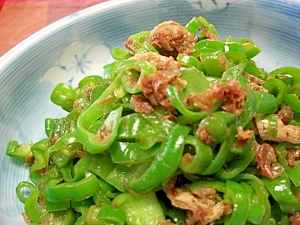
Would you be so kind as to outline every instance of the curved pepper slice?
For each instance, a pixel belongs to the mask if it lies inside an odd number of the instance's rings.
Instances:
[[[205,144],[198,138],[194,136],[190,135],[188,135],[185,141],[187,145],[189,145],[193,146],[195,150],[195,154],[193,155],[189,153],[185,153],[182,157],[180,161],[179,168],[183,170],[186,173],[199,173],[203,171],[203,170],[207,168],[213,159],[213,153],[211,147]]]
[[[286,172],[284,171],[277,177],[272,179],[264,177],[261,178],[261,179],[275,200],[279,205],[283,213],[289,213],[289,214],[300,211],[300,201],[296,198],[291,189],[290,181]]]
[[[166,90],[167,92],[168,99],[173,106],[186,118],[191,122],[194,122],[204,118],[204,117],[208,115],[208,112],[206,111],[195,112],[188,109],[187,109],[181,101],[178,94],[176,87],[172,86],[168,86]]]
[[[223,141],[218,152],[215,157],[211,162],[211,163],[204,171],[199,174],[204,175],[208,175],[213,174],[220,170],[224,164],[226,160],[232,146],[234,142],[236,133],[236,123],[235,125],[234,123],[230,125],[230,134],[224,142]]]
[[[227,204],[227,200],[230,204],[234,205],[233,213],[231,215],[225,216],[225,225],[246,224],[246,221],[248,217],[250,201],[250,197],[248,192],[244,189],[242,185],[234,181],[230,180],[226,181],[226,190],[224,196],[224,200]]]
[[[103,125],[99,131],[99,134],[95,134],[89,133],[85,138],[84,142],[85,150],[93,154],[101,153],[102,152],[108,149],[108,148],[113,142],[116,137],[117,137],[119,124],[121,118],[122,112],[122,107],[119,107],[119,108],[110,112],[108,116],[105,120]]]
[[[122,210],[126,213],[126,225],[135,225],[139,224],[140,225],[159,224],[165,220],[165,217],[161,206],[154,192],[150,192],[142,195],[135,195],[131,193],[122,193],[113,200],[112,205]]]
[[[148,169],[141,176],[136,179],[132,179],[128,184],[128,188],[136,192],[141,193],[145,193],[153,189],[171,177],[176,170],[179,164],[184,149],[185,143],[185,139],[189,132],[190,128],[183,125],[177,124],[170,133],[166,136],[165,140],[162,144],[161,148],[158,151],[156,158],[152,162]]]
[[[99,191],[101,187],[97,178],[94,174],[88,173],[90,174],[86,174],[86,177],[79,181],[71,183],[65,183],[57,184],[60,180],[56,179],[52,179],[47,182],[44,189],[44,193],[46,200],[54,202],[57,201],[71,200],[78,201],[83,200],[94,195],[97,191]]]

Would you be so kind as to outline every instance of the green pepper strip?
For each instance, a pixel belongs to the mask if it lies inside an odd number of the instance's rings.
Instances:
[[[31,144],[19,144],[18,141],[14,140],[10,140],[7,145],[6,154],[11,157],[20,157],[24,159],[26,164],[32,161],[32,157],[33,155],[31,151]]]
[[[56,141],[55,144],[50,147],[44,152],[45,160],[48,161],[49,161],[50,156],[55,152],[56,152],[62,148],[74,143],[77,142],[76,135],[75,137],[75,132],[71,132],[73,133],[69,133],[63,136]]]
[[[190,55],[182,54],[178,54],[177,58],[176,58],[178,62],[182,65],[186,67],[194,67],[205,74],[206,72],[205,68],[204,68],[202,63],[195,57]]]
[[[56,85],[51,94],[50,98],[53,103],[59,106],[68,111],[71,111],[73,107],[74,102],[77,98],[77,94],[73,88],[69,85],[64,83],[60,83]]]
[[[220,192],[224,193],[226,190],[226,186],[225,182],[218,180],[199,180],[190,184],[190,189],[193,193],[197,188],[212,188]]]
[[[167,92],[168,99],[173,106],[174,107],[185,117],[188,118],[189,121],[195,122],[202,119],[206,116],[208,115],[208,113],[207,111],[195,112],[188,110],[181,101],[178,94],[176,87],[172,86],[168,86],[166,90]]]
[[[183,172],[188,173],[199,173],[203,171],[203,170],[207,168],[213,159],[214,156],[211,147],[203,143],[200,139],[195,137],[191,135],[188,135],[185,140],[185,144],[193,146],[195,150],[195,156],[190,153],[185,153],[182,157],[180,161],[179,168],[183,170]]]
[[[137,195],[130,193],[123,193],[119,195],[113,200],[112,205],[123,210],[126,214],[126,225],[135,225],[139,224],[140,225],[159,224],[165,220],[165,217],[161,206],[156,196],[155,192],[151,192],[141,195]]]
[[[248,151],[248,152],[244,154],[242,158],[237,160],[233,160],[233,162],[229,162],[229,168],[225,170],[223,166],[216,174],[216,177],[221,180],[227,180],[232,179],[247,168],[250,163],[252,162],[256,155],[256,151]]]
[[[285,95],[283,100],[286,105],[290,106],[293,111],[300,113],[300,102],[299,97],[295,94],[287,94]]]
[[[259,114],[272,114],[276,112],[278,107],[277,100],[273,95],[266,92],[260,91],[254,91],[254,92],[256,99],[257,104],[256,105],[256,113]]]
[[[213,174],[220,170],[225,162],[232,146],[234,142],[236,133],[236,124],[231,124],[229,130],[230,128],[229,136],[221,145],[219,150],[217,154],[210,164],[204,171],[199,174],[203,175],[208,175]]]
[[[241,181],[246,181],[255,191],[254,195],[257,197],[254,202],[252,200],[250,203],[250,208],[248,217],[247,221],[251,223],[265,225],[269,225],[269,222],[271,214],[271,207],[270,203],[269,198],[268,199],[269,194],[263,182],[257,177],[251,174],[243,173],[236,176],[234,180]],[[256,210],[256,207],[259,205],[263,207],[259,207],[260,211]]]
[[[91,154],[86,153],[75,165],[74,167],[73,165],[73,161],[70,161],[69,164],[61,168],[60,167],[60,172],[61,172],[65,181],[70,183],[78,181],[84,178],[86,173],[88,172],[88,167],[90,162],[91,156],[92,158]]]
[[[290,148],[299,149],[299,146],[288,143],[281,143],[276,146],[275,150],[278,157],[278,161],[283,167],[287,173],[290,179],[294,184],[295,186],[299,186],[300,184],[300,175],[299,177],[300,171],[300,164],[299,164],[292,168],[290,168],[286,159],[287,152],[288,150],[286,149]]]
[[[90,198],[87,199],[82,201],[71,201],[71,207],[74,209],[75,213],[78,212],[82,215],[78,217],[75,222],[74,225],[86,225],[85,219],[89,209],[92,204],[94,204],[93,200]]]
[[[75,221],[75,216],[73,210],[69,209],[65,210],[63,210],[55,212],[48,213],[51,215],[44,215],[45,219],[42,219],[42,224],[46,223],[44,224],[50,223],[51,225],[52,221],[54,221],[53,223],[56,224],[70,225],[74,225]]]
[[[195,17],[194,17],[187,23],[185,27],[190,33],[194,34],[198,32],[200,28],[201,29],[207,29],[209,32],[210,33],[215,35],[217,39],[218,38],[219,38],[218,32],[217,31],[213,24],[209,23],[206,18],[205,18],[201,16],[197,16]],[[203,31],[200,38],[204,38],[205,34],[204,35]]]
[[[220,143],[224,141],[227,137],[228,128],[228,124],[229,124],[235,120],[236,116],[233,114],[223,111],[216,111],[214,112],[209,114],[208,116],[201,120],[200,125],[206,126],[205,127],[205,128],[208,134],[211,135],[214,140],[218,143]]]
[[[263,83],[263,87],[267,89],[269,93],[275,95],[277,102],[278,105],[280,105],[283,101],[287,93],[287,89],[285,83],[279,79],[275,78],[270,78]]]
[[[45,211],[38,202],[39,197],[40,193],[38,189],[34,189],[36,190],[33,190],[26,200],[24,206],[26,216],[34,223],[39,224],[41,223],[41,219],[45,213]]]
[[[114,163],[133,164],[145,162],[152,161],[160,145],[158,144],[157,144],[153,146],[148,149],[143,149],[140,147],[140,143],[126,142],[118,142],[116,141],[110,146],[109,151],[111,154],[112,160]]]
[[[160,148],[156,157],[151,164],[147,170],[143,175],[136,179],[131,180],[128,184],[128,188],[136,192],[141,193],[145,193],[153,189],[171,177],[176,170],[179,164],[184,148],[185,143],[185,139],[189,132],[191,128],[178,124],[173,128],[173,129],[166,137],[165,141],[162,144],[161,148]]]
[[[102,204],[104,205],[94,205],[90,206],[89,210],[85,218],[86,223],[90,225],[97,225],[101,224],[106,225],[121,225],[125,224],[126,219],[126,215],[124,211],[111,205],[107,204]]]
[[[49,180],[51,181],[46,182],[44,193],[46,200],[54,202],[58,201],[71,200],[76,201],[83,200],[94,195],[96,192],[100,190],[100,187],[99,182],[96,176],[92,174],[88,173],[90,174],[86,174],[86,177],[79,181],[71,183],[64,183],[58,184],[56,183],[60,180],[54,179]]]
[[[248,87],[247,89],[248,93],[248,95],[246,101],[243,106],[244,110],[245,109],[237,119],[239,126],[240,124],[243,128],[244,127],[250,122],[251,122],[256,111],[256,102],[257,104],[255,93],[254,95],[254,91],[250,90],[252,89]]]
[[[224,52],[220,50],[212,52],[206,52],[200,53],[200,58],[203,65],[209,76],[217,77],[221,77],[224,72],[230,67],[229,63]]]
[[[135,113],[133,113],[121,118],[118,133],[117,141],[139,142],[141,149],[149,149],[158,142],[162,142],[165,138],[165,135],[169,133],[173,128],[175,123],[169,120],[164,120],[161,116],[151,115],[153,114],[147,115]]]
[[[110,145],[114,139],[117,135],[117,131],[119,124],[120,116],[121,118],[122,109],[120,108],[111,112],[112,108],[114,103],[119,99],[116,96],[116,92],[122,85],[122,77],[126,74],[124,73],[128,68],[132,69],[136,69],[146,74],[152,74],[156,69],[154,65],[145,61],[129,60],[123,62],[115,69],[111,73],[117,74],[114,80],[107,88],[102,94],[92,105],[82,112],[78,119],[76,132],[78,140],[83,144],[85,149],[89,152],[94,153],[99,153],[105,151]],[[89,132],[87,128],[99,118],[105,116],[109,111],[111,116],[106,121],[113,124],[108,124],[112,128],[110,136],[104,140],[99,141],[97,135]]]
[[[30,191],[31,192],[35,191],[37,189],[35,185],[31,183],[24,181],[22,182],[21,182],[17,185],[16,189],[16,193],[18,198],[21,202],[25,202],[27,198],[25,197],[24,196],[22,192],[23,187],[24,188],[28,188]]]
[[[238,80],[241,84],[245,84],[248,83],[247,78],[242,75],[247,64],[247,60],[245,60],[240,63],[230,68],[224,72],[221,78],[221,82],[225,83],[230,80]]]
[[[226,225],[245,224],[248,217],[250,202],[250,200],[249,193],[245,191],[245,190],[242,185],[234,181],[228,180],[226,182],[226,190],[224,196],[224,201],[227,203],[234,205],[233,213],[227,216],[225,216],[224,224]]]
[[[279,205],[282,212],[290,214],[295,212],[300,211],[300,201],[296,198],[291,189],[289,177],[285,171],[284,171],[277,177],[272,179],[264,177],[260,178],[264,183],[271,194],[275,200]]]
[[[257,55],[261,52],[261,50],[251,39],[247,38],[241,38],[239,41],[240,43],[244,45],[246,51],[246,55],[248,59],[252,58]]]
[[[246,72],[259,78],[263,80],[267,80],[268,78],[268,73],[264,71],[264,69],[258,67],[256,63],[254,62],[256,61],[248,60],[247,67],[246,65],[245,72]]]
[[[55,202],[47,201],[46,199],[46,211],[48,212],[52,212],[57,211],[66,210],[70,208],[70,201],[68,200],[61,201]]]

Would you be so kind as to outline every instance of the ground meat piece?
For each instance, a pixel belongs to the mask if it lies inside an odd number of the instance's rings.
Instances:
[[[130,102],[134,107],[136,112],[139,113],[149,114],[153,112],[154,110],[153,106],[151,105],[143,95],[132,95]]]
[[[190,54],[193,52],[193,46],[195,45],[197,38],[192,34],[186,30],[186,28],[179,23],[174,21],[165,21],[158,25],[151,31],[150,38],[150,43],[162,54],[166,56],[171,56],[176,58],[179,53]]]
[[[237,135],[235,144],[236,148],[238,146],[247,144],[247,142],[251,139],[254,134],[254,131],[249,129],[244,131],[242,126],[238,126],[237,129]]]
[[[248,85],[253,91],[260,91],[267,92],[269,91],[262,86],[264,82],[265,81],[257,77],[246,72],[243,72],[243,76],[247,77],[248,79],[249,77],[249,81],[250,81]]]
[[[209,144],[217,143],[217,141],[210,135],[206,129],[205,125],[201,124],[199,124],[197,131],[196,129],[196,134],[198,138],[204,142],[204,143]]]
[[[266,140],[280,142],[287,142],[295,144],[300,144],[300,127],[292,125],[285,125],[278,117],[277,124],[277,133],[275,136],[269,133],[269,123],[262,118],[262,117],[258,115],[256,116],[255,117],[255,121],[258,132],[260,136],[263,140]]]
[[[171,202],[173,206],[187,210],[188,212],[184,222],[185,225],[208,224],[212,223],[220,218],[224,215],[230,214],[232,211],[232,206],[226,204],[222,201],[217,200],[216,190],[209,188],[201,188],[197,189],[192,192],[187,186],[178,187],[174,187],[175,185],[176,179],[173,178],[165,187],[164,190]]]
[[[136,46],[135,41],[131,38],[128,39],[123,43],[124,47],[128,49],[130,51],[135,54],[137,52],[139,48]],[[146,41],[149,40],[149,37],[145,36],[142,38]]]
[[[171,57],[162,56],[156,53],[149,52],[142,54],[137,54],[132,58],[139,60],[145,60],[152,63],[156,66],[157,70],[154,74],[149,75],[145,74],[140,77],[138,84],[142,90],[145,97],[149,99],[150,103],[154,106],[161,105],[168,109],[172,108],[172,106],[169,102],[167,98],[166,87],[169,85],[173,85],[177,87],[186,85],[179,78],[181,74],[180,69],[180,64]]]
[[[281,109],[278,112],[279,119],[285,124],[287,124],[292,120],[293,116],[293,112],[290,106],[282,105]]]
[[[180,63],[175,60],[171,57],[169,57],[163,56],[157,53],[149,52],[145,52],[147,53],[138,54],[134,55],[131,59],[142,60],[144,60],[154,64],[156,66],[157,70],[160,70],[164,72],[164,74],[169,75],[176,76],[180,76],[180,70],[179,70],[181,66]]]
[[[247,85],[251,88],[251,90],[255,91],[259,91],[268,92],[268,90],[264,88],[264,87],[257,84],[258,83],[251,82]]]
[[[300,150],[298,149],[289,149],[287,152],[286,158],[288,163],[289,167],[291,167],[291,168],[299,164],[300,164]]]
[[[255,160],[257,163],[257,167],[260,171],[261,175],[272,179],[278,176],[282,173],[283,169],[281,165],[277,163],[277,159],[274,148],[269,144],[265,143],[261,145],[257,144],[255,149],[257,153]]]
[[[248,77],[250,82],[253,83],[255,83],[259,85],[263,85],[264,82],[265,81],[253,75],[246,72],[243,72],[243,76]]]
[[[199,94],[190,94],[188,98],[188,102],[193,102],[194,105],[205,111],[210,111],[212,108],[215,101],[219,101],[223,102],[221,108],[226,111],[232,113],[236,115],[240,115],[244,110],[242,107],[247,97],[248,93],[246,88],[242,88],[239,82],[234,80],[231,80],[224,84],[218,82],[213,84],[205,91]]]
[[[201,29],[202,33],[203,32],[206,39],[219,40],[219,39],[218,35],[211,33],[206,27],[202,26]]]
[[[295,212],[294,214],[290,215],[289,220],[289,221],[291,224],[292,225],[300,225],[300,212]]]

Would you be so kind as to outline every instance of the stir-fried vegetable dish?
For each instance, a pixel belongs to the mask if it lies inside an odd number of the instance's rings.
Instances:
[[[215,27],[202,16],[192,18],[185,26],[173,21],[166,21],[156,26],[150,31],[144,31],[131,35],[124,43],[124,47],[114,48],[111,53],[115,61],[105,66],[103,75],[89,75],[81,80],[76,88],[64,83],[57,84],[51,95],[52,102],[67,111],[64,118],[46,118],[45,123],[45,138],[35,143],[22,144],[14,140],[8,142],[7,155],[13,157],[23,157],[29,168],[31,182],[23,181],[16,188],[17,197],[24,203],[24,220],[30,224],[65,224],[88,225],[100,224],[155,225],[181,224],[188,225],[211,224],[300,224],[300,69],[287,66],[267,72],[252,59],[262,50],[249,38],[235,38],[230,36],[221,41]]]

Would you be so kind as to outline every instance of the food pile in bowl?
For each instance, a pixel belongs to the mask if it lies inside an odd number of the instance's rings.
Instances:
[[[253,60],[262,50],[252,39],[228,37],[221,40],[215,26],[202,16],[195,16],[185,25],[171,20],[160,23],[151,30],[138,32],[124,39],[124,48],[114,48],[111,53],[115,61],[104,66],[104,72],[101,76],[91,75],[84,77],[75,89],[68,83],[58,83],[49,97],[53,103],[65,110],[65,117],[45,119],[45,138],[33,143],[20,143],[15,140],[9,141],[6,154],[12,157],[22,157],[29,166],[30,181],[20,182],[16,188],[17,196],[24,204],[24,221],[33,224],[153,224],[298,224],[300,220],[300,165],[299,161],[300,147],[300,69],[293,67],[281,67],[268,73]],[[24,189],[30,189],[28,196],[24,194]]]

